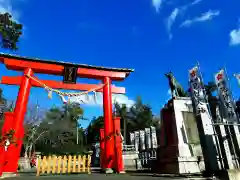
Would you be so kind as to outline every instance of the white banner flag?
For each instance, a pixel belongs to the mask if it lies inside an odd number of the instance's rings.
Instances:
[[[191,95],[193,99],[197,115],[201,113],[202,112],[203,114],[206,110],[206,96],[205,98],[203,83],[201,82],[201,78],[200,76],[198,67],[197,66],[189,70],[189,82],[191,91]]]
[[[141,150],[145,150],[145,131],[144,130],[140,130],[140,146]]]
[[[151,129],[151,133],[152,147],[154,149],[158,148],[157,137],[156,132],[156,128],[152,126],[149,128]]]
[[[145,128],[146,141],[146,145],[147,147],[145,148],[150,149],[151,149],[151,143],[152,145],[151,140],[151,132],[150,128]]]
[[[229,89],[227,85],[227,78],[226,78],[224,70],[220,70],[215,76],[215,81],[218,89],[218,93],[223,106],[224,114],[225,118],[229,120],[230,121],[235,122],[237,121],[237,117],[236,115],[234,106],[233,101],[230,94]]]
[[[130,145],[135,145],[135,137],[134,133],[130,133]]]
[[[134,131],[135,139],[135,150],[138,151],[139,151],[139,141],[140,137],[139,136],[139,131]]]

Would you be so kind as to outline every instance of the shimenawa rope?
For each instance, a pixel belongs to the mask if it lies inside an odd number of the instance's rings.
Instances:
[[[89,90],[84,92],[77,92],[79,93],[73,92],[68,93],[66,92],[62,92],[58,90],[52,88],[48,86],[34,77],[33,76],[25,75],[27,77],[31,79],[39,84],[43,87],[48,91],[50,92],[54,92],[61,96],[66,96],[70,97],[75,96],[79,96],[90,93],[91,92],[96,92],[96,91],[101,89],[107,84],[100,85],[100,86]]]

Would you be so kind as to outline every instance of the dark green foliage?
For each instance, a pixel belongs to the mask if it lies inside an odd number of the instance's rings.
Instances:
[[[237,102],[236,100],[236,112],[239,118],[240,118],[240,98]]]
[[[19,41],[19,39],[22,34],[22,24],[18,24],[16,21],[12,20],[12,16],[8,13],[3,13],[5,14],[0,14],[0,26],[1,42],[2,48],[7,49],[13,50],[17,50],[18,49],[17,44]]]
[[[87,143],[89,145],[93,143],[98,142],[100,139],[100,129],[104,127],[104,121],[103,116],[96,117],[94,117],[86,130],[87,140],[86,144]]]
[[[130,108],[127,108],[127,106],[123,104],[124,105],[121,105],[117,103],[114,104],[116,117],[117,116],[121,118],[121,132],[123,136],[128,138],[125,140],[128,140],[129,132],[136,130],[145,129],[143,128],[150,127],[151,125],[155,126],[159,125],[159,119],[155,118],[154,117],[150,106],[142,103],[141,97],[137,97],[135,104]],[[101,116],[97,118],[93,118],[92,122],[89,125],[86,132],[87,136],[87,143],[90,144],[94,143],[98,141],[99,141],[99,137],[100,129],[104,127],[104,121],[102,116]],[[124,129],[124,125],[126,126]]]
[[[77,135],[76,135],[78,127],[78,121],[83,114],[83,110],[81,108],[79,104],[71,104],[69,105],[65,105],[61,108],[55,107],[51,108],[46,114],[45,118],[42,122],[39,127],[40,131],[46,131],[45,135],[40,139],[36,145],[36,149],[43,152],[50,152],[50,151],[58,153],[65,152],[73,153],[72,151],[76,152],[76,150],[81,151],[82,144],[78,145],[76,143],[76,139]],[[80,131],[79,136],[83,136],[83,132],[82,134]],[[80,140],[83,137],[79,137]],[[82,139],[81,142],[85,142]]]
[[[204,85],[205,90],[208,102],[209,102],[210,111],[212,116],[214,120],[217,118],[216,110],[218,103],[218,99],[217,97],[213,95],[213,92],[217,90],[217,87],[215,83],[213,82],[209,82],[208,84]]]

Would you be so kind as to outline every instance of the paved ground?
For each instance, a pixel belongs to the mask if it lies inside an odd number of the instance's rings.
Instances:
[[[114,174],[110,175],[98,174],[93,174],[89,175],[85,174],[73,175],[65,175],[47,176],[43,176],[37,177],[32,174],[33,175],[28,175],[26,174],[19,177],[11,178],[6,178],[4,179],[15,180],[57,180],[171,180],[169,179],[174,180],[172,179],[179,180],[191,180],[203,179],[201,178],[190,178],[164,177],[155,177],[145,174],[146,175],[140,174],[124,174],[120,175]]]

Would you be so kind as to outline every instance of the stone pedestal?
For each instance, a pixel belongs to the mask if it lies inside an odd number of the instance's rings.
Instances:
[[[161,112],[162,118],[162,124],[160,132],[160,146],[157,153],[157,166],[155,170],[158,173],[172,173],[176,174],[195,173],[200,173],[205,170],[200,142],[195,116],[193,113],[192,102],[190,98],[182,98],[180,99],[170,100],[166,106]]]

